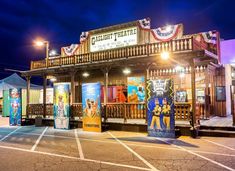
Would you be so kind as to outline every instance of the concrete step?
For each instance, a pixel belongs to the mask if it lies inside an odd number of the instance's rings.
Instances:
[[[218,130],[231,131],[235,131],[235,126],[210,126],[202,125],[201,124],[200,129],[207,130]]]
[[[205,136],[220,137],[235,137],[235,131],[227,130],[218,130],[202,129],[200,128],[199,132],[199,136]]]

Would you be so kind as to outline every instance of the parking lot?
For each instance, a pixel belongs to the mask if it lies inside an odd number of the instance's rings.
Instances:
[[[144,133],[123,132],[117,131],[110,131],[99,133],[84,132],[82,129],[60,130],[49,127],[21,126],[16,127],[1,125],[0,130],[0,170],[89,170],[208,170],[235,170],[235,139],[231,138],[224,138],[202,137],[197,139],[193,139],[189,137],[180,137],[177,139],[164,139],[149,137]]]

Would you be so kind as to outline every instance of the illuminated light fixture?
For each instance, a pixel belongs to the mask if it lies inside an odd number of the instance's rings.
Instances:
[[[172,28],[171,29],[171,25],[167,25],[166,27],[166,31],[169,32],[170,32]]]
[[[52,50],[49,52],[49,56],[53,56],[57,55],[57,54],[56,50]]]
[[[185,77],[185,73],[180,73],[179,77],[180,75],[180,78],[184,78]]]
[[[127,75],[131,73],[131,70],[129,68],[125,68],[123,71],[124,74]]]
[[[181,66],[177,65],[175,68],[176,72],[179,72],[184,70],[185,69]]]
[[[54,77],[53,77],[49,79],[51,80],[49,81],[54,82],[58,80]]]
[[[161,53],[161,57],[163,60],[167,60],[168,59],[170,55],[169,56],[169,52],[163,52]]]
[[[81,75],[84,77],[88,77],[90,74],[87,72],[85,72]]]
[[[42,41],[38,40],[33,43],[37,46],[43,46],[45,43],[45,41]]]

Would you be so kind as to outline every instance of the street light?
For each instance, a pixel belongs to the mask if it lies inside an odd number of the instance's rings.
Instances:
[[[48,62],[49,52],[49,41],[39,40],[37,40],[33,43],[37,46],[40,47],[45,45],[46,49],[46,66],[48,66]]]
[[[49,55],[51,57],[58,55],[57,54],[56,50],[52,49],[54,50],[50,50]]]

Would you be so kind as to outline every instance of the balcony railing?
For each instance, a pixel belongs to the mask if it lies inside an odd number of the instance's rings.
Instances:
[[[131,46],[122,48],[103,51],[91,53],[82,54],[71,56],[61,57],[49,58],[47,62],[45,61],[47,60],[33,61],[31,63],[31,70],[35,69],[39,69],[49,67],[55,67],[73,65],[84,64],[101,62],[115,60],[120,60],[128,58],[149,56],[159,54],[164,51],[175,52],[180,52],[198,50],[202,50],[206,48],[207,48],[205,44],[201,44],[197,42],[191,37],[187,38],[179,39],[169,41],[167,42],[163,42],[147,44]]]
[[[145,103],[108,103],[106,107],[106,111],[104,106],[102,103],[102,110],[101,108],[102,113],[102,117],[106,120],[113,118],[123,119],[125,123],[128,119],[146,119],[146,108]],[[189,104],[182,104],[178,103],[180,104],[175,104],[175,119],[178,120],[182,120],[189,121],[190,119],[190,111],[191,105]],[[27,108],[27,113],[30,117],[34,116],[43,115],[43,104],[29,104]],[[71,118],[76,119],[81,119],[82,117],[82,104],[80,103],[75,103],[71,105]],[[46,117],[50,117],[53,118],[53,104],[47,104],[46,107]]]

